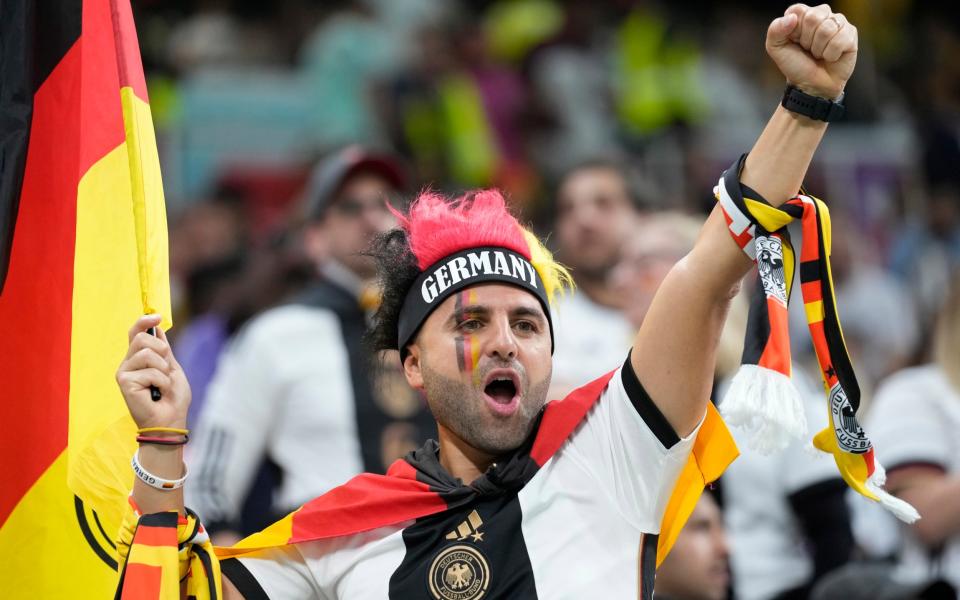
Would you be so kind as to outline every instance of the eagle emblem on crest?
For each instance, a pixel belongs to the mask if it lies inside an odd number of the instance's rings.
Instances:
[[[448,567],[446,572],[445,581],[451,588],[459,590],[469,585],[473,578],[470,568],[465,563],[457,562]]]

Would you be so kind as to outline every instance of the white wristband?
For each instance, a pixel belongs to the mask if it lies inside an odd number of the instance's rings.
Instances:
[[[186,465],[184,463],[184,474],[180,479],[172,480],[164,479],[157,476],[146,471],[139,461],[138,457],[139,449],[133,456],[131,463],[134,473],[141,481],[154,488],[163,491],[171,491],[182,487],[187,479],[188,473]]]

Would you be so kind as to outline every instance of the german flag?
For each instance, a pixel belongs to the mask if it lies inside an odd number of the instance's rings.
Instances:
[[[3,566],[5,598],[109,597],[116,587],[116,551],[113,546],[133,481],[129,461],[134,449],[135,430],[113,376],[126,350],[128,326],[147,311],[170,315],[165,213],[155,140],[129,0],[4,0],[0,31],[0,393],[0,447],[5,482],[0,487],[0,562]]]

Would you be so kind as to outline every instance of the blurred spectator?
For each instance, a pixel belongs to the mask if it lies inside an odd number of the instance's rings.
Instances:
[[[236,322],[232,322],[236,312],[241,282],[245,265],[243,256],[237,254],[218,261],[204,264],[192,270],[187,279],[187,292],[191,317],[184,328],[178,332],[174,344],[178,359],[191,383],[192,398],[188,416],[188,427],[193,428],[205,404],[208,386],[215,372],[222,351],[225,347],[228,339],[235,329]]]
[[[951,270],[960,267],[960,159],[960,139],[953,124],[934,118],[928,118],[921,124],[920,133],[923,144],[923,170],[927,191],[926,202],[921,214],[907,214],[905,226],[899,232],[892,249],[891,268],[906,282],[913,291],[926,315],[935,314],[943,297],[942,291],[946,288]]]
[[[810,596],[811,600],[956,600],[956,593],[948,583],[941,579],[937,579],[912,584],[899,581],[886,564],[854,563],[839,569],[828,575],[815,587]]]
[[[376,78],[401,65],[404,53],[403,39],[389,34],[390,30],[366,1],[354,0],[322,22],[306,41],[301,56],[302,69],[308,82],[314,108],[311,131],[320,148],[330,148],[349,143],[373,143],[380,137],[376,121],[372,93],[372,85]]]
[[[879,260],[880,252],[876,245],[857,231],[853,223],[834,217],[834,230],[845,234],[833,236],[831,263],[838,307],[843,318],[844,334],[851,355],[856,362],[859,379],[866,384],[865,389],[873,388],[879,380],[909,363],[920,340],[919,313],[913,298],[894,276],[882,267]]]
[[[657,570],[653,596],[654,600],[726,600],[729,596],[730,577],[729,562],[729,548],[720,509],[710,492],[705,490],[696,505],[687,522],[679,534],[670,553]]]
[[[703,56],[700,72],[704,96],[710,99],[704,107],[708,112],[711,127],[730,128],[745,128],[749,130],[757,130],[763,127],[769,107],[770,96],[762,86],[766,83],[770,83],[774,93],[782,93],[782,80],[762,53],[742,52],[742,40],[747,39],[765,26],[756,14],[739,6],[728,10],[719,11],[717,27],[708,28],[706,44],[711,50]],[[765,74],[770,74],[771,81],[764,81]]]
[[[550,398],[564,397],[571,390],[616,367],[622,360],[622,347],[629,347],[636,330],[622,313],[628,298],[621,295],[611,285],[610,274],[619,260],[624,243],[634,232],[640,218],[641,200],[631,186],[628,174],[617,163],[609,161],[592,161],[581,165],[568,172],[560,182],[557,193],[554,228],[557,258],[571,268],[578,291],[560,300],[555,307],[554,331],[555,335],[554,374],[550,392]]]
[[[640,327],[656,291],[671,267],[692,249],[704,222],[703,218],[672,211],[665,211],[646,216],[635,230],[623,249],[621,258],[612,274],[613,288],[617,295],[627,300],[624,312],[634,331]],[[747,310],[746,300],[742,294],[734,300],[718,344],[716,373],[718,381],[733,374],[739,366],[742,352]]]
[[[530,140],[535,160],[550,176],[558,176],[571,167],[616,147],[616,120],[613,112],[607,67],[602,54],[595,46],[594,31],[598,3],[579,0],[567,4],[562,28],[549,40],[532,51],[526,60],[525,67],[535,101],[542,114],[539,118],[542,122]]]
[[[200,2],[197,12],[181,22],[171,31],[167,43],[169,64],[179,73],[187,73],[203,67],[243,64],[245,57],[244,39],[242,28],[235,15],[229,12],[228,2],[218,1]]]
[[[239,296],[238,282],[241,278],[245,263],[244,248],[248,242],[248,232],[243,218],[241,196],[234,190],[224,186],[211,198],[188,207],[173,219],[170,235],[171,255],[171,282],[174,317],[179,325],[171,336],[178,358],[191,381],[193,397],[188,417],[191,427],[204,403],[207,387],[215,369],[220,353],[232,331],[228,323]]]
[[[960,434],[960,288],[960,277],[955,277],[952,290],[945,303],[936,327],[932,361],[922,366],[906,369],[890,377],[879,388],[865,426],[875,441],[880,452],[877,457],[887,469],[887,489],[915,506],[923,518],[906,528],[903,546],[899,558],[899,574],[908,582],[923,582],[934,576],[944,577],[956,588],[960,588]]]
[[[206,265],[217,263],[241,253],[247,242],[247,230],[244,220],[240,197],[232,190],[224,189],[217,192],[211,199],[194,203],[171,219],[169,238],[172,303],[175,317],[182,315],[188,310],[186,305],[189,301],[186,290],[187,280],[191,272]],[[200,314],[194,310],[189,314]]]
[[[411,157],[421,178],[429,182],[448,181],[456,187],[501,187],[519,203],[529,202],[536,179],[526,160],[521,117],[526,104],[526,90],[523,81],[515,71],[492,59],[483,30],[478,25],[463,24],[425,27],[418,36],[413,64],[386,83],[381,110],[385,124],[395,145]]]
[[[277,51],[281,45],[269,26],[270,8],[256,8],[258,3],[244,3],[228,0],[201,0],[195,4],[197,10],[171,28],[166,46],[166,57],[170,67],[183,76],[208,68],[243,67],[279,62],[282,58]]]
[[[456,63],[449,34],[440,26],[424,26],[416,36],[409,67],[382,83],[381,96],[378,107],[382,121],[391,142],[411,163],[417,180],[433,185],[446,180],[445,133],[439,107],[437,82],[455,68]]]
[[[679,124],[691,124],[703,118],[706,102],[701,87],[700,52],[696,39],[683,29],[670,31],[670,23],[657,3],[638,3],[624,18],[616,31],[612,60],[617,74],[613,79],[618,114],[625,132],[631,136],[642,138],[657,134],[660,130]]]
[[[372,260],[362,254],[373,236],[394,226],[395,220],[386,207],[387,196],[400,190],[405,178],[394,159],[350,146],[317,165],[307,189],[303,245],[321,275],[312,286],[288,304],[267,311],[247,324],[236,336],[220,362],[199,427],[191,469],[197,479],[189,500],[213,530],[243,526],[236,522],[241,504],[265,457],[280,469],[280,484],[272,504],[273,515],[259,515],[268,522],[362,471],[383,472],[389,464],[433,434],[433,422],[420,397],[404,383],[397,358],[379,363],[361,343],[368,315],[378,300],[369,280],[374,274]]]

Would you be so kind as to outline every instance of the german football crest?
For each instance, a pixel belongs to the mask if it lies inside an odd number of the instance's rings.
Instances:
[[[430,590],[435,600],[479,600],[486,594],[490,580],[488,563],[478,549],[468,545],[454,545],[446,548],[438,554],[431,565],[428,576]]]
[[[782,241],[775,236],[761,236],[755,237],[756,257],[756,262],[759,275],[765,294],[769,298],[773,298],[786,307],[787,303],[786,278],[784,268]]]
[[[855,412],[839,382],[831,388],[829,398],[833,425],[838,445],[841,450],[856,454],[868,453],[871,447],[871,443],[856,418]]]

